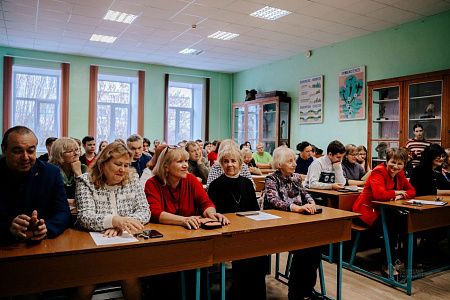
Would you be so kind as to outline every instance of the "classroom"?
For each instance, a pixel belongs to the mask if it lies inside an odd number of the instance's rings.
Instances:
[[[40,182],[34,196],[47,193],[35,168],[48,168],[35,157],[44,156],[59,168],[65,190],[55,189],[55,202],[65,198],[59,221],[38,232],[45,225],[30,207],[16,233],[3,220],[0,232],[22,247],[0,243],[0,267],[12,275],[0,287],[0,299],[17,299],[31,293],[30,299],[70,299],[93,294],[93,299],[139,299],[131,290],[153,299],[162,296],[148,291],[148,286],[167,284],[167,278],[179,282],[181,298],[244,299],[250,287],[262,291],[256,299],[448,299],[450,295],[449,197],[450,107],[450,0],[78,0],[0,0],[1,122],[0,191],[0,218],[10,218],[16,190],[20,197],[28,195],[12,167],[36,171],[34,180]],[[394,179],[386,183],[393,195],[380,200],[374,187],[369,191],[371,178],[381,166]],[[359,156],[363,145],[365,154],[364,175],[354,179],[343,165],[343,183],[334,168]],[[27,287],[14,283],[22,274],[16,271],[32,264],[42,267],[48,274]],[[296,270],[312,267],[315,275],[311,294],[289,283],[289,277],[307,276]],[[128,231],[137,242],[112,246],[94,231],[116,236]],[[7,148],[17,136],[32,136],[37,143],[30,148]],[[198,200],[188,209],[209,220],[201,221],[197,215],[183,215],[180,203],[191,197]],[[306,148],[313,152],[304,173],[296,169]],[[177,158],[187,163],[172,175],[163,165],[176,162]],[[101,257],[124,258],[115,269],[101,262]],[[235,212],[255,212],[268,219],[253,224],[257,216],[235,216]],[[114,197],[114,208],[93,203],[99,199]],[[271,189],[286,193],[289,205],[272,195]],[[318,162],[328,158],[329,166],[313,174]],[[110,159],[116,160],[120,173],[106,169]],[[150,228],[163,234],[162,240],[143,233]],[[91,210],[113,210],[101,220]],[[60,222],[72,225],[64,232],[52,227]],[[294,178],[285,187],[276,174]],[[66,163],[64,155],[72,155],[82,163]],[[438,246],[433,260],[423,253]],[[106,178],[103,172],[114,172],[121,180]],[[117,212],[133,208],[133,218]],[[46,283],[51,276],[62,278],[60,283]],[[173,198],[173,207],[163,206],[166,197]],[[97,284],[115,282],[103,292]],[[91,275],[82,278],[85,270],[75,266],[86,265]],[[30,239],[28,223],[37,220]],[[294,212],[313,214],[296,220]],[[432,170],[425,167],[426,158],[431,155]],[[45,143],[52,136],[59,149]],[[301,237],[290,238],[299,230],[306,233]],[[378,215],[369,217],[364,205]],[[205,144],[214,144],[215,151],[206,150]],[[20,159],[14,152],[22,149],[24,153]],[[104,141],[109,156],[99,146]],[[34,159],[24,163],[32,150]],[[248,177],[238,183],[229,179]],[[69,238],[81,241],[77,244],[68,242]],[[270,161],[257,155],[270,155]],[[220,201],[235,202],[234,207]],[[402,164],[390,167],[390,161]],[[294,184],[295,196],[289,191]]]

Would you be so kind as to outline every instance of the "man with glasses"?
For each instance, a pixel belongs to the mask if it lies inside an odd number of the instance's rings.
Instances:
[[[36,159],[37,137],[29,128],[22,126],[17,126],[7,130],[4,135],[1,146],[3,155],[0,160],[0,242],[7,242],[18,240],[31,240],[38,241],[43,239],[47,236],[54,237],[62,233],[70,224],[70,214],[63,182],[57,167]]]
[[[255,161],[258,168],[271,168],[272,157],[269,152],[264,151],[264,147],[263,143],[258,143],[256,147],[256,151],[257,150],[252,156]]]

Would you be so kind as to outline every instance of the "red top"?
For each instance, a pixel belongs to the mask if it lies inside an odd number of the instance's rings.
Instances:
[[[208,207],[215,207],[213,203],[209,198],[201,183],[197,179],[195,176],[189,173],[186,178],[182,178],[175,190],[167,185],[163,186],[162,183],[156,175],[146,181],[145,192],[151,211],[151,221],[155,223],[159,223],[160,214],[164,211],[165,212],[187,217],[195,215],[201,215]]]
[[[218,157],[218,153],[214,152],[216,151],[211,151],[208,155],[208,161],[210,162],[210,166],[212,166],[214,164]]]
[[[389,175],[385,162],[375,167],[366,182],[363,191],[359,196],[353,205],[352,211],[362,214],[361,219],[362,221],[370,226],[374,223],[379,216],[379,213],[372,201],[390,201],[395,199],[395,190],[403,190],[407,192],[407,199],[413,198],[416,194],[416,191],[405,176],[403,170],[400,172],[393,178]]]

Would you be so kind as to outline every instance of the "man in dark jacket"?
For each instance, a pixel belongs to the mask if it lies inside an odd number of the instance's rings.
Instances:
[[[3,156],[0,161],[0,242],[6,242],[16,240],[40,240],[46,237],[54,237],[62,233],[70,225],[70,212],[61,175],[57,167],[36,159],[37,138],[31,130],[22,126],[17,126],[6,130],[1,145]]]

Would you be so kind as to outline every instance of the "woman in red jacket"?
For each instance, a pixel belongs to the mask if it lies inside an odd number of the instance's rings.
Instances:
[[[371,174],[365,184],[363,191],[353,205],[353,211],[361,214],[360,220],[371,227],[379,217],[380,214],[376,205],[371,202],[374,201],[389,201],[403,199],[409,199],[414,197],[416,193],[414,187],[410,184],[403,171],[405,165],[408,157],[408,153],[406,149],[389,148],[386,153],[386,163],[381,164],[374,168]]]

